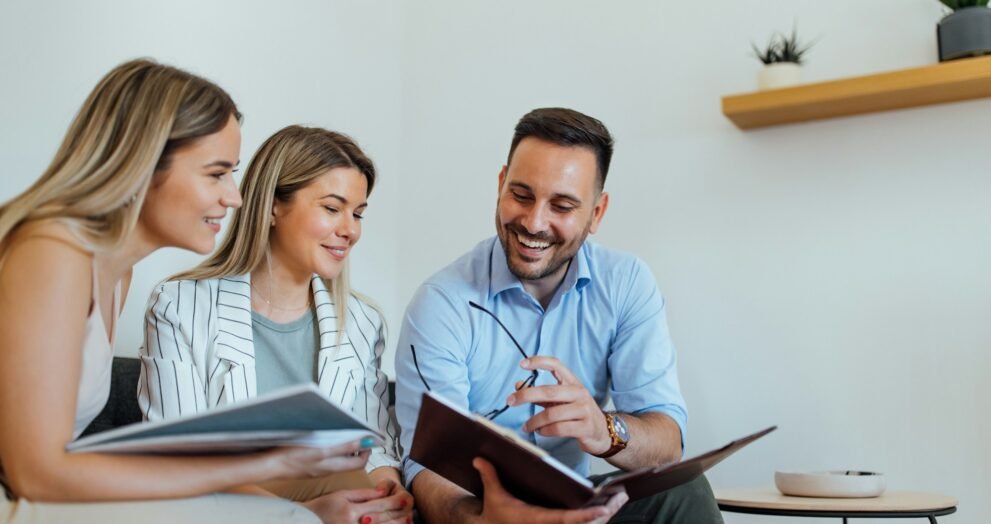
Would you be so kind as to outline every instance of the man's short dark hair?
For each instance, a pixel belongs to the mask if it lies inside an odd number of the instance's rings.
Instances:
[[[562,146],[587,147],[595,154],[597,163],[597,190],[603,190],[613,151],[613,140],[608,130],[601,121],[577,111],[565,108],[538,108],[523,116],[516,126],[507,161],[508,166],[519,143],[525,138],[534,137]]]

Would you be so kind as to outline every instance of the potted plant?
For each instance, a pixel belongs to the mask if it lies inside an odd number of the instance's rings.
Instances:
[[[801,80],[801,66],[805,53],[810,49],[812,44],[803,44],[799,42],[796,29],[793,29],[789,36],[778,33],[772,36],[767,46],[762,49],[751,43],[754,54],[765,66],[758,72],[758,89],[763,90],[780,88],[799,84]]]
[[[939,0],[953,11],[943,18],[937,25],[937,35],[940,61],[944,61],[982,55],[991,53],[991,11],[988,7],[988,0]]]

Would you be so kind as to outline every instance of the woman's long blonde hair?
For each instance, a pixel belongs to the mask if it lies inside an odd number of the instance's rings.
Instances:
[[[0,207],[0,265],[7,250],[12,233],[21,226],[46,220],[56,220],[66,225],[85,250],[99,252],[120,246],[134,229],[147,191],[154,175],[167,169],[173,153],[201,137],[220,131],[233,115],[240,121],[241,116],[229,95],[215,84],[187,72],[146,59],[139,59],[124,63],[110,71],[91,92],[73,121],[49,167],[32,186]]]
[[[250,162],[240,186],[243,204],[234,214],[228,231],[217,251],[197,267],[174,276],[171,280],[203,280],[248,274],[257,269],[265,262],[269,264],[269,237],[271,230],[271,214],[275,200],[286,204],[293,199],[294,193],[311,183],[319,176],[334,168],[352,168],[358,170],[367,180],[367,197],[372,192],[376,177],[373,163],[349,136],[315,127],[289,126],[279,131],[264,142]],[[338,319],[345,319],[348,297],[353,294],[372,306],[369,300],[350,289],[349,278],[349,264],[346,260],[342,272],[334,279],[324,280],[334,300]]]

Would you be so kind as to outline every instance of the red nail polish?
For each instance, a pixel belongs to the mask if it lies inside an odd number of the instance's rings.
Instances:
[[[371,520],[371,518],[366,515],[367,516],[362,516],[360,520],[361,524],[370,524]]]
[[[400,509],[404,509],[406,508],[408,503],[406,499],[401,499],[399,505]]]

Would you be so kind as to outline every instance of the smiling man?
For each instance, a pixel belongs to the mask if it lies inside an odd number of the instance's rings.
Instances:
[[[397,415],[402,428],[405,474],[421,515],[431,524],[450,522],[723,522],[705,478],[626,505],[626,494],[615,495],[606,505],[567,511],[527,505],[504,491],[493,466],[482,459],[474,461],[486,489],[482,500],[408,459],[422,394],[428,384],[433,391],[476,412],[494,414],[494,421],[514,431],[583,475],[588,475],[590,456],[601,457],[623,471],[680,460],[687,417],[677,378],[676,357],[666,324],[665,303],[647,266],[635,257],[587,242],[588,235],[596,232],[607,210],[610,196],[603,190],[612,154],[613,139],[601,121],[570,109],[544,108],[527,113],[517,125],[506,164],[499,173],[495,237],[482,242],[465,255],[427,280],[418,290],[406,311],[397,351]],[[602,411],[611,397],[617,411]]]

